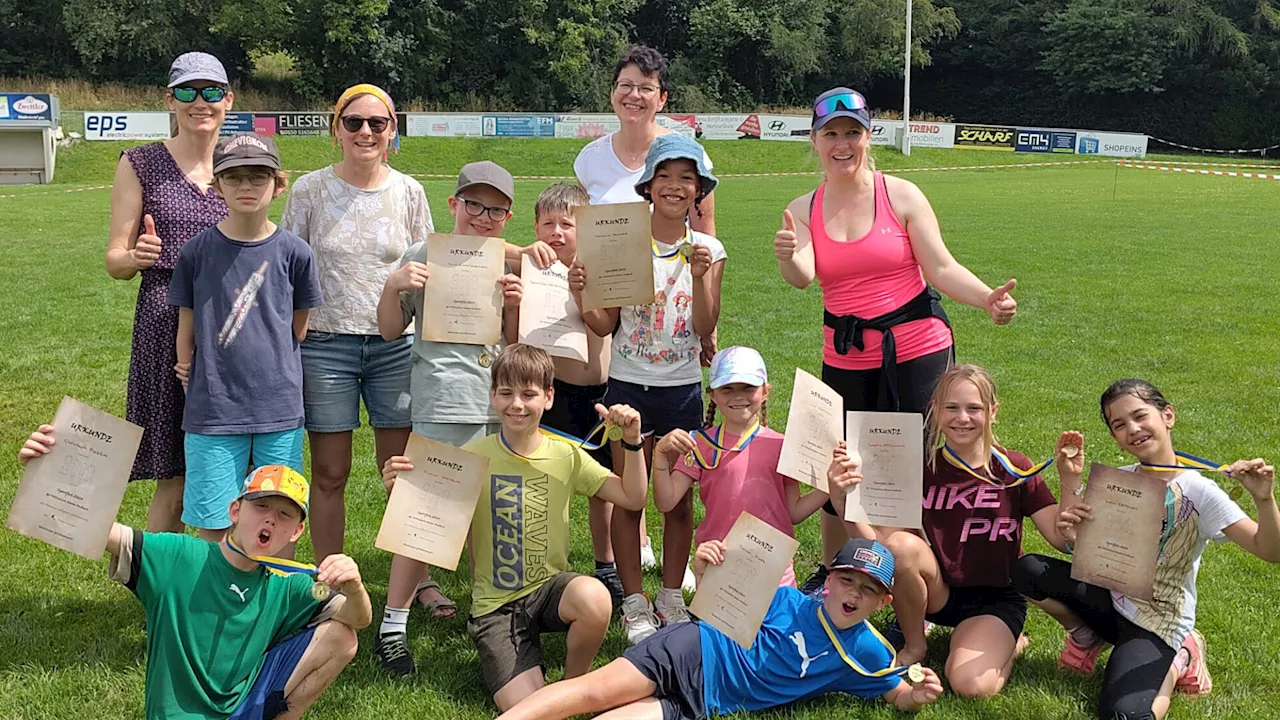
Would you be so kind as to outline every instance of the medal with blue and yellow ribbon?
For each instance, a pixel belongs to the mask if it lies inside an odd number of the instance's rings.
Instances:
[[[1026,470],[1018,469],[1004,452],[993,446],[991,450],[991,455],[1009,474],[1015,478],[1013,482],[1006,484],[997,481],[987,473],[982,473],[971,466],[946,444],[943,445],[942,453],[947,462],[990,485],[1006,489],[1012,489],[1024,484],[1054,463],[1054,458],[1050,458]],[[1079,451],[1073,446],[1066,446],[1064,452],[1069,449]],[[1068,457],[1073,457],[1074,453],[1067,452]]]
[[[847,654],[827,619],[824,608],[820,602],[817,606],[817,616],[825,632],[839,655],[846,664],[856,672],[865,677],[877,678],[886,676],[905,677],[912,683],[922,682],[925,678],[922,666],[918,663],[907,667],[897,666],[897,659],[896,652],[891,643],[881,635],[871,623],[863,621],[866,627],[871,633],[889,652],[892,658],[889,667],[876,671],[868,671]]]
[[[1138,464],[1142,467],[1161,472],[1178,472],[1189,469],[1205,472],[1218,472],[1230,477],[1227,467],[1222,464],[1187,453],[1175,450],[1175,456],[1178,460],[1177,464],[1171,465],[1141,462]],[[1236,483],[1224,490],[1233,501],[1239,502],[1244,492],[1243,487]]]
[[[695,448],[686,455],[686,461],[707,470],[716,469],[730,453],[742,451],[753,441],[760,431],[762,425],[757,421],[738,438],[737,442],[729,446],[724,445],[725,428],[723,424],[714,427],[710,434],[704,429],[695,430],[691,434]],[[711,448],[709,458],[703,454],[698,442],[700,436]]]
[[[611,441],[620,441],[623,437],[623,431],[621,427],[609,424],[601,419],[584,438],[579,438],[569,433],[543,425],[538,426],[539,432],[550,439],[568,444],[589,451],[599,450]],[[509,453],[524,460],[531,462],[539,459],[526,456],[514,450],[506,440],[500,431],[497,437],[503,448]],[[592,441],[596,436],[601,436],[599,441]]]
[[[314,577],[317,573],[317,566],[288,559],[268,556],[256,556],[250,555],[241,548],[230,532],[226,537],[225,544],[232,552],[262,565],[271,574],[282,576],[300,573]],[[318,581],[313,584],[311,591],[312,597],[320,603],[332,597],[333,590],[329,585]]]
[[[651,249],[654,257],[660,259],[669,259],[678,256],[684,263],[688,264],[693,254],[693,246],[691,240],[691,231],[686,225],[686,233],[674,250],[663,254],[659,249],[656,239],[651,239]]]

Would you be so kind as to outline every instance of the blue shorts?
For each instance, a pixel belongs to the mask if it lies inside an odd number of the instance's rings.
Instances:
[[[677,386],[647,386],[610,378],[603,402],[606,406],[621,404],[629,405],[641,414],[642,434],[646,436],[653,435],[659,438],[676,429],[691,431],[704,427],[702,388],[701,382]]]
[[[231,527],[229,506],[239,495],[246,477],[252,468],[274,464],[285,465],[301,473],[303,469],[302,453],[304,433],[302,428],[271,433],[228,435],[185,434],[186,478],[184,487],[182,520],[185,524],[202,529],[216,530]]]
[[[249,694],[227,720],[270,720],[288,710],[284,691],[287,683],[311,642],[316,629],[313,625],[282,641],[270,649],[266,655],[265,662]]]
[[[410,405],[411,337],[407,336],[388,342],[377,336],[355,335],[309,331],[301,347],[306,430],[314,432],[345,432],[361,427],[360,401],[363,396],[371,427],[397,429],[411,427]]]
[[[703,663],[699,622],[686,622],[665,627],[638,644],[624,651],[622,658],[629,662],[643,675],[657,685],[653,696],[660,702],[664,720],[700,720],[707,717],[704,693]]]

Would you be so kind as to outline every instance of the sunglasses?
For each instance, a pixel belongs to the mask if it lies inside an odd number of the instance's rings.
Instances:
[[[225,99],[228,93],[228,88],[220,86],[210,86],[202,88],[197,88],[185,86],[171,88],[170,92],[175,99],[184,103],[193,103],[198,95],[209,103],[218,103]]]
[[[342,124],[346,131],[353,133],[359,132],[366,123],[367,123],[371,132],[376,134],[384,131],[390,123],[390,119],[386,117],[374,117],[366,118],[355,116],[342,116],[341,119]]]
[[[510,212],[510,208],[502,207],[494,207],[488,206],[476,201],[464,198],[457,198],[462,201],[467,214],[478,217],[485,213],[487,213],[490,220],[494,222],[501,222],[506,219]]]
[[[848,111],[867,110],[867,104],[865,99],[860,93],[852,92],[834,95],[821,100],[814,105],[814,115],[819,118],[834,113],[842,108]]]

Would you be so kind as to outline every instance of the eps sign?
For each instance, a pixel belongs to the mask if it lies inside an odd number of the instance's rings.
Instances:
[[[86,133],[97,133],[117,131],[117,132],[126,131],[128,126],[128,115],[87,114],[85,118],[86,128]]]

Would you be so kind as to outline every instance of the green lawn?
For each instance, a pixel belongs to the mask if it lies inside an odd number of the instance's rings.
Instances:
[[[1276,455],[1280,433],[1274,418],[1280,399],[1275,374],[1280,322],[1272,307],[1280,249],[1274,242],[1280,183],[1120,169],[1103,163],[1080,166],[910,174],[932,200],[952,252],[991,284],[1017,276],[1020,313],[1014,325],[997,329],[980,311],[950,305],[961,360],[983,364],[995,374],[1001,393],[1000,436],[1006,445],[1043,458],[1059,431],[1075,427],[1087,433],[1091,457],[1110,464],[1123,461],[1098,418],[1097,397],[1110,381],[1126,375],[1152,379],[1178,405],[1181,449],[1219,460]],[[31,198],[0,198],[0,281],[7,309],[0,320],[0,474],[0,509],[9,507],[20,472],[13,455],[30,428],[51,416],[64,393],[122,415],[135,284],[112,281],[103,270],[108,191],[48,192],[109,182],[121,144],[80,144],[59,155],[58,186],[9,190]],[[126,590],[105,580],[105,563],[88,562],[3,530],[0,534],[0,718],[140,717],[145,663],[144,614]],[[818,372],[821,309],[818,289],[800,292],[784,284],[775,269],[770,242],[786,202],[815,185],[813,177],[725,178],[718,194],[718,226],[730,256],[720,340],[761,348],[776,380],[770,418],[782,429],[794,365]],[[1280,701],[1272,670],[1280,664],[1280,625],[1274,619],[1280,571],[1231,546],[1210,548],[1201,567],[1199,627],[1208,639],[1216,690],[1200,702],[1175,701],[1171,717],[1270,718]],[[406,683],[380,677],[369,656],[374,628],[363,633],[361,654],[313,710],[314,718],[492,718],[463,618],[434,622],[418,612],[409,624],[419,674]],[[1054,667],[1062,633],[1042,614],[1032,609],[1028,626],[1032,643],[1003,695],[981,703],[946,697],[921,715],[936,718],[1091,718],[1100,680],[1061,676]],[[469,159],[496,158],[517,174],[568,174],[580,141],[413,140],[392,163],[406,171],[449,174]],[[385,500],[374,467],[371,434],[361,430],[349,494],[348,551],[357,559],[380,612],[390,557],[372,546]],[[804,144],[720,142],[709,147],[721,173],[814,170]],[[919,150],[909,158],[880,151],[881,167],[942,166],[1060,159],[1002,153]],[[835,697],[759,716],[766,718],[891,717],[890,708]],[[335,157],[326,140],[284,140],[280,145],[287,167],[313,170]],[[532,239],[532,202],[545,181],[521,181],[509,238],[522,243]],[[817,521],[799,527],[798,575],[806,577],[819,554]],[[142,525],[151,488],[142,482],[129,488],[119,520]],[[575,507],[574,563],[586,573],[592,565],[583,502]],[[442,226],[450,181],[428,179],[425,187]],[[467,612],[467,576],[439,572],[445,589]],[[601,664],[618,655],[626,643],[616,627],[605,642]],[[547,642],[552,678],[558,677],[564,642]],[[947,642],[936,636],[929,662],[940,668]],[[1027,550],[1046,551],[1048,546],[1029,528]]]

